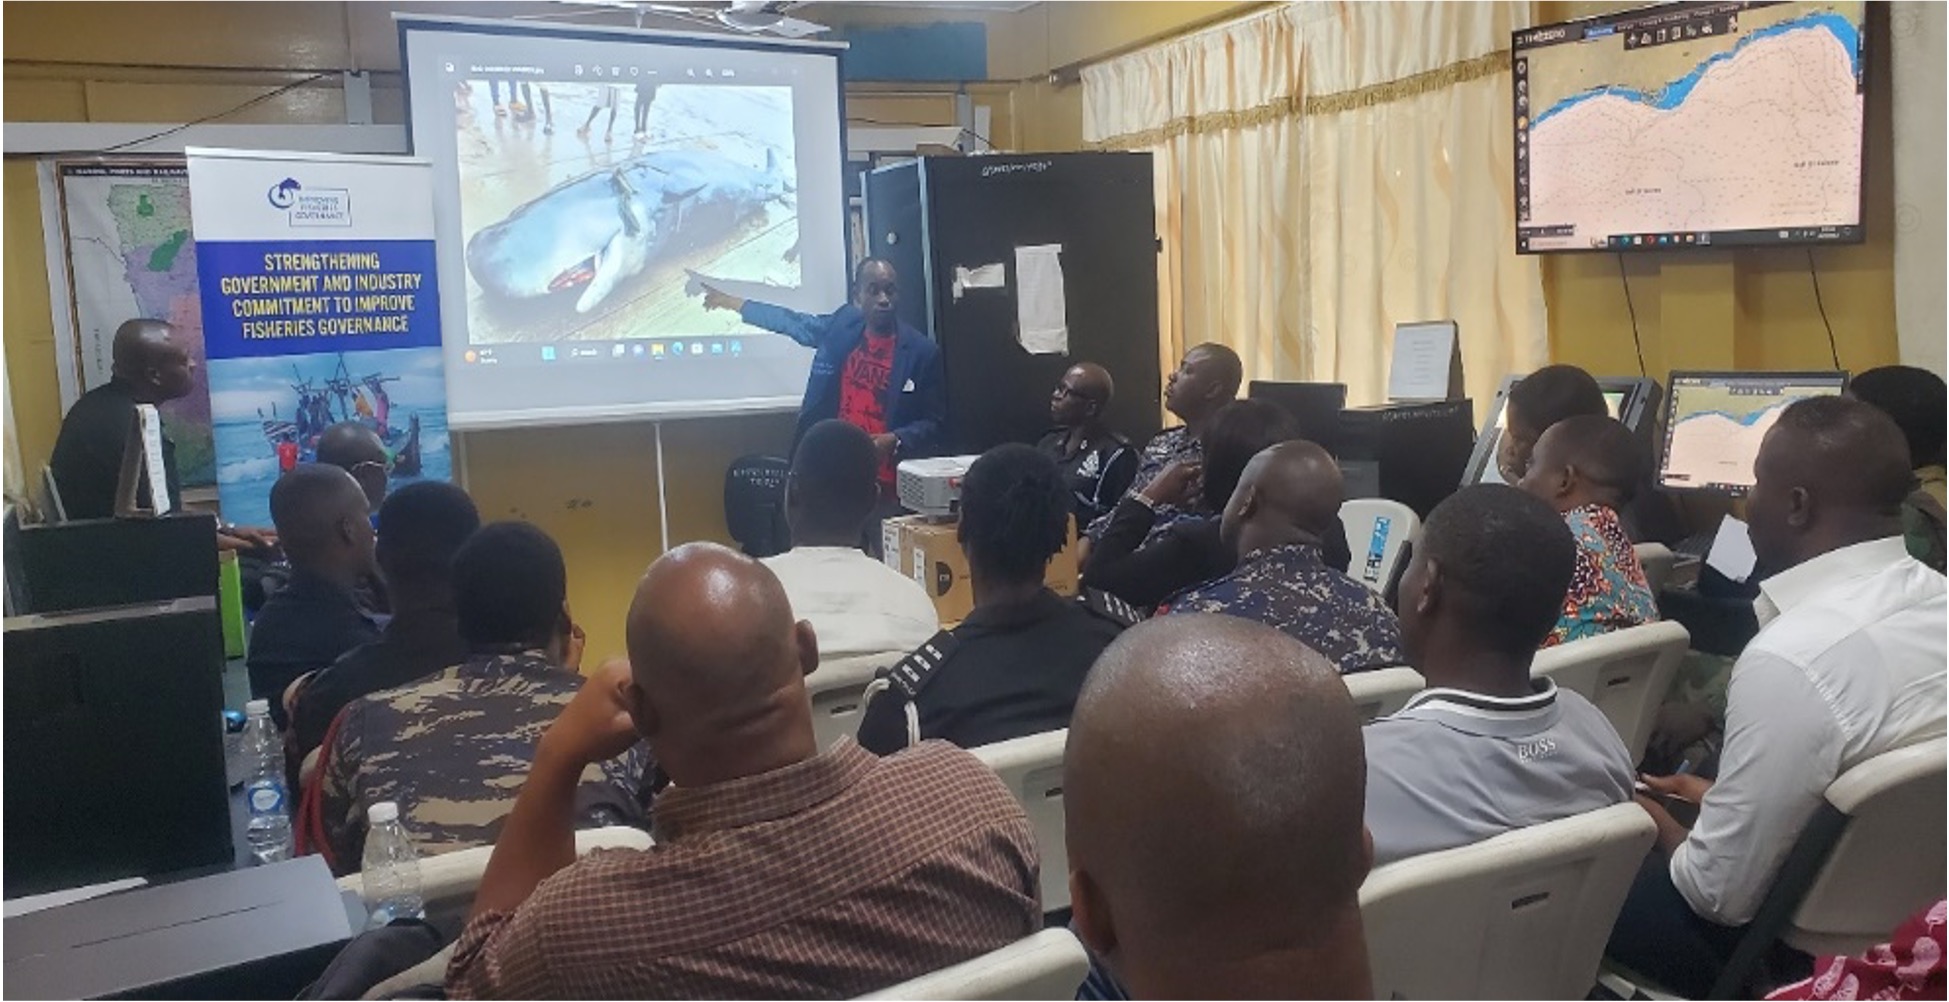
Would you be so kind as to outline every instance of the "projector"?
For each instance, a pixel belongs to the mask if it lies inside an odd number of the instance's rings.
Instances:
[[[961,482],[969,467],[978,456],[973,455],[929,458],[902,461],[897,468],[897,486],[899,499],[904,507],[919,514],[938,517],[950,516],[958,513]]]

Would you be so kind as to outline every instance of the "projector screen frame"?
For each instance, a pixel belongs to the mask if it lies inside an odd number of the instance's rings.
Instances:
[[[1887,39],[1885,4],[1864,0],[1857,55],[1859,62],[1858,78],[1862,104],[1860,136],[1860,174],[1855,209],[1856,222],[1843,233],[1822,235],[1830,227],[1771,227],[1802,231],[1783,239],[1740,239],[1736,233],[1758,233],[1764,230],[1709,232],[1719,242],[1630,245],[1595,247],[1530,248],[1525,241],[1520,216],[1515,221],[1515,252],[1520,256],[1733,251],[1757,248],[1811,248],[1821,246],[1859,246],[1869,241],[1867,193],[1871,169],[1869,135],[1872,126],[1869,103],[1875,92],[1873,38]],[[1559,30],[1572,30],[1580,38],[1584,29],[1598,22],[1621,22],[1662,12],[1709,6],[1677,0],[1634,7],[1518,29],[1511,32],[1511,107],[1512,209],[1524,195],[1525,168],[1515,152],[1520,146],[1518,83],[1522,78],[1517,63],[1528,51],[1545,46],[1526,41]],[[1771,6],[1793,0],[1739,0],[1740,8]]]
[[[563,39],[597,42],[634,42],[741,51],[774,50],[783,53],[826,56],[834,60],[836,128],[840,183],[835,194],[839,225],[831,237],[848,277],[852,262],[846,222],[850,208],[844,185],[848,139],[844,65],[849,43],[749,35],[439,15],[397,11],[393,13],[399,50],[405,138],[408,155],[422,156],[415,138],[409,33],[419,31],[514,37],[548,35]],[[532,408],[454,412],[450,387],[448,427],[461,433],[523,427],[556,426],[570,427],[596,424],[704,419],[729,415],[795,413],[802,405],[802,393],[695,401],[675,401],[666,406],[605,404],[546,408],[549,417],[538,421]],[[458,332],[450,322],[443,295],[441,312],[443,356],[451,368],[455,354],[447,340],[452,337],[470,338],[464,319]]]

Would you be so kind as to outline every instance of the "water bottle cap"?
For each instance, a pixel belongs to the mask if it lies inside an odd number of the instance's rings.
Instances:
[[[373,803],[368,809],[368,822],[372,825],[391,823],[397,820],[399,815],[397,803],[389,801]]]
[[[255,699],[247,702],[245,708],[247,716],[258,717],[267,717],[270,711],[268,699]]]

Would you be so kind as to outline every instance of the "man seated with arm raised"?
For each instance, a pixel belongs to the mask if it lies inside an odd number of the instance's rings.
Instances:
[[[381,633],[372,610],[360,601],[357,590],[361,582],[375,576],[374,537],[365,494],[348,472],[333,466],[303,463],[282,475],[270,490],[270,511],[292,571],[288,583],[268,598],[251,626],[246,661],[252,698],[269,700],[278,726],[285,726],[284,693],[294,680],[324,668],[351,649],[379,639]]]
[[[1471,844],[1504,832],[1626,802],[1632,795],[1632,761],[1610,720],[1584,698],[1531,675],[1532,658],[1558,618],[1575,563],[1576,544],[1555,510],[1512,486],[1489,484],[1462,488],[1431,511],[1400,586],[1399,610],[1406,657],[1429,684],[1400,711],[1365,727],[1368,779],[1366,814],[1377,866],[1419,854]]]
[[[1577,543],[1577,562],[1558,623],[1544,643],[1545,647],[1657,621],[1659,612],[1645,573],[1619,516],[1619,509],[1631,501],[1643,476],[1640,443],[1622,423],[1608,416],[1582,415],[1554,423],[1536,442],[1527,472],[1518,487],[1552,505],[1563,517]]]
[[[823,658],[832,659],[884,653],[904,653],[917,647],[939,630],[938,614],[924,591],[913,580],[862,553],[858,542],[879,498],[878,456],[866,431],[834,418],[817,423],[808,430],[795,451],[785,490],[785,512],[792,538],[792,550],[762,561],[781,581],[794,613],[813,625]]]
[[[382,801],[396,802],[404,828],[420,853],[442,853],[494,843],[533,753],[534,743],[553,715],[580,690],[579,645],[566,600],[566,571],[559,548],[545,532],[526,522],[500,522],[483,527],[462,545],[453,560],[454,605],[467,657],[433,677],[352,700],[332,723],[317,770],[317,825],[306,825],[307,838],[318,831],[338,873],[357,871],[367,833],[367,809]],[[626,748],[583,770],[575,811],[582,828],[642,822],[650,769],[646,748]]]
[[[975,607],[957,628],[942,632],[887,670],[868,689],[868,702],[857,734],[861,746],[884,755],[931,737],[968,748],[1065,727],[1086,673],[1099,654],[1136,615],[1125,605],[1099,593],[1086,593],[1082,600],[1061,599],[1043,584],[1048,563],[1066,544],[1070,510],[1066,487],[1053,459],[1029,446],[1011,443],[987,451],[971,465],[963,481],[958,537],[968,562]]]
[[[1815,397],[1788,406],[1762,441],[1748,503],[1749,533],[1760,567],[1774,570],[1759,583],[1759,632],[1737,659],[1728,689],[1725,743],[1715,781],[1692,774],[1643,778],[1652,793],[1700,805],[1690,830],[1677,822],[1659,799],[1639,798],[1659,826],[1658,843],[1630,892],[1608,947],[1610,956],[1690,998],[1706,991],[1759,908],[1789,852],[1839,774],[1871,757],[1945,734],[1945,665],[1949,615],[1944,578],[1909,555],[1901,535],[1901,508],[1914,480],[1904,437],[1888,417],[1870,405],[1842,397]]]
[[[653,564],[638,587],[628,618],[629,661],[605,664],[541,737],[530,772],[488,866],[446,976],[449,996],[522,998],[853,997],[974,957],[1029,935],[1041,926],[1035,837],[1021,808],[998,778],[972,755],[937,741],[882,759],[845,740],[818,750],[803,678],[820,660],[810,626],[795,623],[784,590],[763,565],[715,544],[679,546]],[[578,775],[646,738],[673,782],[654,803],[656,845],[648,850],[607,850],[577,861],[571,824]]]
[[[1085,686],[1068,734],[1063,781],[1074,929],[1100,963],[1081,997],[1190,998],[1371,998],[1373,993],[1357,892],[1369,870],[1371,849],[1362,829],[1363,767],[1359,725],[1348,693],[1331,664],[1289,637],[1260,624],[1223,616],[1187,615],[1151,620],[1125,633],[1099,660]]]
[[[1226,546],[1238,555],[1238,566],[1228,574],[1167,599],[1163,613],[1216,612],[1266,623],[1327,657],[1342,674],[1403,663],[1398,622],[1394,613],[1376,592],[1325,563],[1322,543],[1341,532],[1337,516],[1344,490],[1342,476],[1331,456],[1315,443],[1293,439],[1260,451],[1247,465],[1221,516],[1221,535]]]
[[[1204,461],[1203,434],[1206,426],[1222,407],[1235,401],[1243,379],[1243,365],[1236,353],[1222,344],[1210,342],[1191,347],[1184,355],[1178,368],[1168,376],[1163,399],[1167,410],[1185,423],[1156,433],[1145,445],[1130,487],[1130,495],[1136,495],[1174,465],[1190,470],[1178,475],[1189,480]],[[1168,525],[1181,516],[1215,513],[1198,505],[1196,495],[1178,494],[1156,512],[1159,524]],[[1092,545],[1109,529],[1111,515],[1103,515],[1087,526],[1086,534]]]

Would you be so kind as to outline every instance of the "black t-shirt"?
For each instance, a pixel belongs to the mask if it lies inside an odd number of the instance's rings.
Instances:
[[[134,418],[136,403],[133,388],[120,379],[115,379],[83,394],[65,415],[49,464],[59,489],[64,512],[69,519],[113,518],[125,442]],[[181,490],[175,458],[175,444],[165,433],[162,437],[165,481],[174,510],[181,510]],[[138,502],[145,507],[151,505],[145,481],[139,492]]]
[[[1045,589],[1025,602],[977,607],[950,635],[952,647],[921,683],[914,701],[921,739],[942,739],[966,749],[1067,727],[1083,681],[1096,659],[1129,622],[1099,611],[1078,600],[1066,600]],[[890,754],[908,746],[904,694],[897,688],[878,694],[869,705],[859,728],[858,743],[879,754]]]
[[[292,720],[294,753],[300,758],[320,745],[332,721],[344,706],[363,696],[412,683],[464,661],[468,652],[458,633],[456,615],[451,609],[416,610],[398,615],[386,624],[379,639],[348,651],[306,683],[295,706]]]
[[[1218,517],[1184,518],[1152,536],[1155,512],[1138,500],[1127,498],[1116,506],[1109,523],[1082,572],[1082,585],[1106,591],[1141,609],[1150,610],[1174,594],[1230,572],[1236,565],[1236,554],[1223,544]],[[1322,540],[1322,556],[1327,565],[1345,573],[1352,562],[1342,522],[1336,514],[1333,525]]]
[[[252,698],[269,700],[272,716],[280,728],[287,726],[281,696],[291,682],[305,673],[324,669],[353,648],[378,640],[381,633],[371,613],[360,605],[353,592],[305,570],[295,570],[288,584],[268,598],[251,627],[246,665]]]
[[[1105,430],[1074,451],[1069,451],[1070,428],[1051,429],[1038,443],[1036,448],[1055,460],[1070,491],[1072,507],[1079,529],[1111,511],[1133,482],[1139,459],[1138,451],[1121,435]]]

